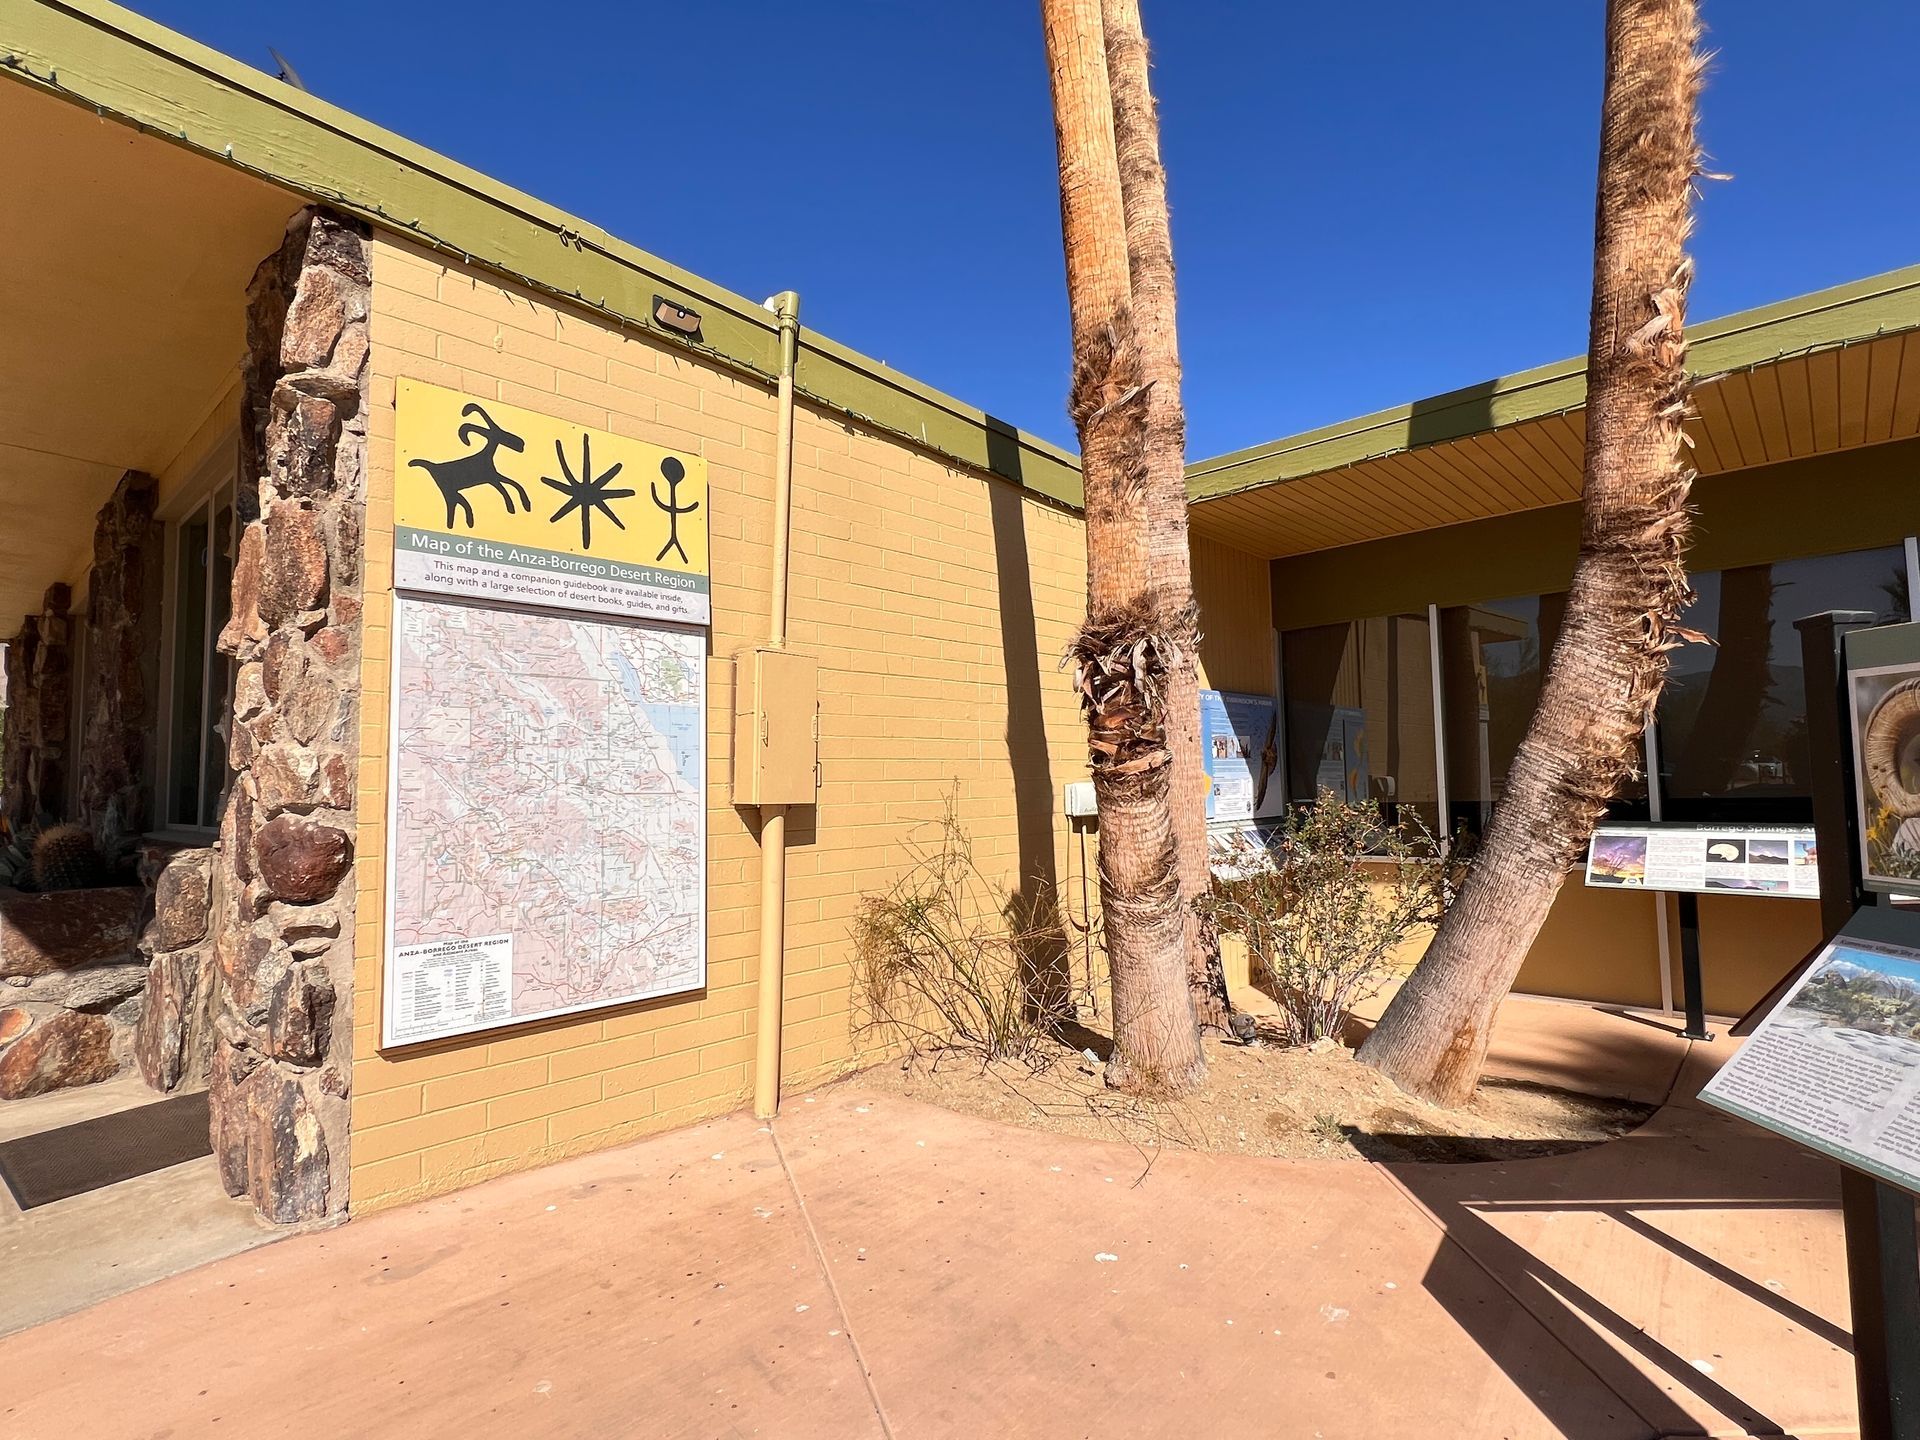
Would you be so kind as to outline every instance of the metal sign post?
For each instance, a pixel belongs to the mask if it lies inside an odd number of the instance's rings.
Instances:
[[[1701,964],[1698,896],[1690,891],[1680,891],[1677,895],[1685,1024],[1680,1037],[1695,1041],[1711,1041],[1714,1037],[1706,1028],[1703,982]]]

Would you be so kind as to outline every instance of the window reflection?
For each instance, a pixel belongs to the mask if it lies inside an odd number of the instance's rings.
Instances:
[[[207,587],[209,553],[209,522],[203,509],[179,526],[174,600],[172,722],[170,746],[171,804],[168,822],[193,826],[198,823],[199,774],[201,765],[208,630]]]
[[[1566,594],[1519,597],[1445,609],[1440,613],[1450,829],[1480,834],[1507,787],[1508,774],[1537,704],[1547,659],[1564,623]],[[1608,814],[1615,819],[1645,819],[1648,813],[1646,780],[1638,774],[1625,781]]]
[[[1830,610],[1865,611],[1880,625],[1905,621],[1910,613],[1904,549],[1884,548],[1699,574],[1691,578],[1697,595],[1682,622],[1718,642],[1676,650],[1656,717],[1663,820],[1808,822],[1812,818],[1798,618]],[[1289,800],[1301,804],[1325,788],[1353,800],[1372,797],[1392,816],[1405,806],[1438,831],[1429,626],[1424,615],[1404,614],[1286,632],[1282,637]],[[1563,627],[1566,595],[1560,593],[1494,600],[1440,610],[1441,696],[1448,797],[1447,832],[1481,832],[1507,787],[1509,772],[1538,701],[1545,663]],[[1646,778],[1634,776],[1608,810],[1611,819],[1644,820],[1651,816]]]
[[[170,716],[165,767],[168,780],[165,821],[173,826],[215,828],[226,779],[234,661],[217,650],[216,639],[229,618],[236,538],[233,483],[229,481],[207,500],[176,523],[171,618],[172,656]]]
[[[1682,623],[1715,639],[1716,646],[1692,645],[1675,652],[1657,716],[1663,791],[1663,818],[1671,820],[1810,821],[1812,817],[1803,681],[1796,619],[1828,610],[1849,609],[1874,613],[1876,625],[1908,619],[1904,553],[1891,547],[1732,569],[1693,577],[1696,599]]]
[[[205,737],[203,769],[197,804],[199,824],[212,829],[218,825],[218,804],[226,781],[234,660],[210,644],[211,671],[202,698],[202,733]],[[215,515],[209,540],[213,561],[209,594],[212,610],[207,628],[209,636],[216,640],[231,615],[231,596],[236,540],[233,504],[222,504]]]
[[[1306,802],[1325,788],[1350,801],[1376,800],[1390,823],[1399,819],[1403,810],[1417,816],[1430,829],[1438,830],[1438,815],[1430,629],[1425,615],[1397,615],[1287,632],[1282,638],[1282,662],[1285,676],[1288,796]]]

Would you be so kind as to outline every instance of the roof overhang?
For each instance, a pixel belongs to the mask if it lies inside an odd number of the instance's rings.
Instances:
[[[765,308],[619,240],[594,226],[103,0],[0,0],[0,76],[58,97],[299,199],[319,201],[630,329],[697,350],[716,363],[768,380],[777,366],[778,328]],[[1576,358],[1190,466],[1194,531],[1258,555],[1283,556],[1576,500],[1579,492],[1585,362]],[[1703,382],[1697,391],[1696,460],[1705,474],[1920,434],[1920,266],[1692,327],[1690,360]],[[803,332],[797,385],[805,400],[970,468],[996,473],[1058,503],[1077,507],[1082,497],[1078,458],[810,330]],[[701,332],[694,341],[654,320],[656,296],[700,312]]]
[[[1275,558],[1579,500],[1584,440],[1585,361],[1578,357],[1190,466],[1194,531]],[[1689,425],[1697,468],[1706,475],[1920,435],[1920,265],[1694,326],[1688,335],[1697,419]]]
[[[719,364],[771,380],[778,368],[778,323],[764,307],[657,258],[587,222],[426,149],[116,5],[94,0],[0,0],[0,73],[292,191],[601,315],[613,324],[698,350]],[[796,384],[805,400],[969,467],[997,473],[1055,501],[1077,506],[1082,496],[1077,457],[811,330],[803,330]],[[702,327],[695,342],[654,320],[657,296],[699,313]]]
[[[245,354],[246,285],[261,259],[277,246],[300,199],[245,172],[224,167],[23,86],[0,82],[0,173],[7,177],[0,226],[0,515],[0,637],[11,633],[24,614],[38,612],[50,583],[83,576],[92,554],[95,516],[125,470],[162,474],[177,462],[195,463],[186,452],[203,429],[239,419],[237,401],[224,414]]]

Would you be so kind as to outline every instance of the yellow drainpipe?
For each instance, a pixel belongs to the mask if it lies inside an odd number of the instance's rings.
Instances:
[[[761,806],[761,922],[757,1008],[754,1113],[759,1118],[770,1121],[778,1111],[783,1018],[786,851],[786,807],[782,805]],[[789,290],[772,297],[766,304],[778,317],[780,333],[780,365],[777,392],[774,480],[773,566],[768,619],[768,644],[775,648],[784,647],[787,637],[788,582],[792,496],[792,449],[795,374],[799,331],[799,295]]]

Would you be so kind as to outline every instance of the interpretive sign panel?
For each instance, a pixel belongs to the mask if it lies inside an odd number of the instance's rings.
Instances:
[[[1585,882],[1592,887],[1672,892],[1731,893],[1818,898],[1818,853],[1812,826],[1757,825],[1701,826],[1671,824],[1602,824],[1590,842]]]
[[[1846,638],[1848,707],[1851,716],[1863,886],[1875,890],[1908,894],[1920,887],[1920,623],[1856,631]]]
[[[710,616],[706,462],[702,458],[409,379],[397,381],[394,538],[396,588],[586,612],[708,624]]]
[[[1276,823],[1250,820],[1211,825],[1208,830],[1208,842],[1210,873],[1218,879],[1229,880],[1243,879],[1260,872],[1272,872],[1276,865],[1271,845],[1279,827]]]
[[[699,988],[705,982],[705,637],[702,631],[403,595],[396,597],[390,738],[388,938],[382,1043],[397,1046]]]
[[[1858,912],[1754,1031],[1739,1052],[1701,1091],[1702,1100],[1908,1190],[1920,1190],[1920,919],[1881,907]]]
[[[1211,783],[1205,809],[1209,823],[1271,818],[1285,812],[1281,787],[1273,783],[1278,761],[1278,709],[1272,696],[1203,690],[1199,693],[1203,765]]]

